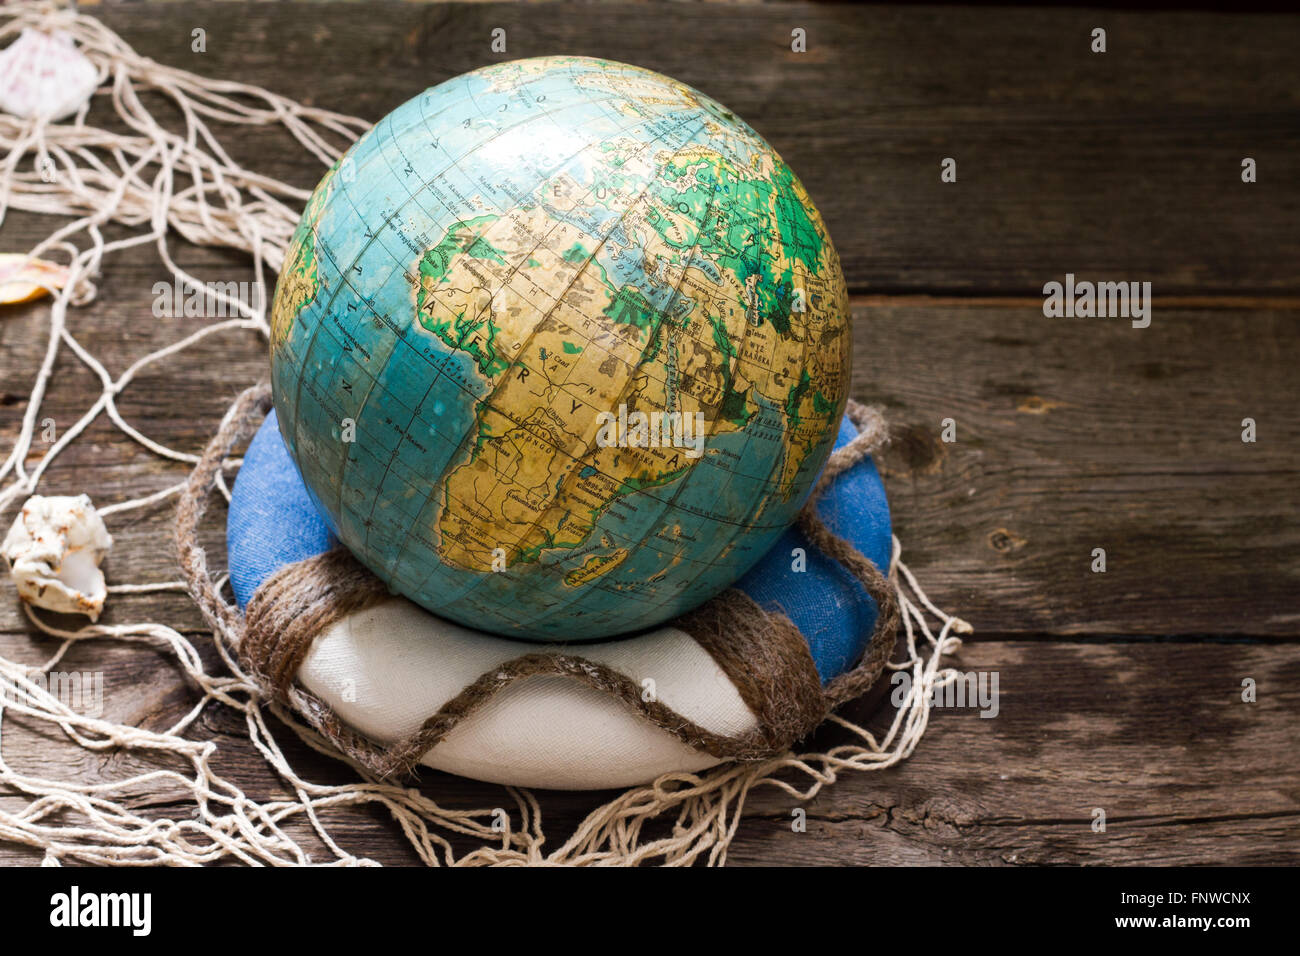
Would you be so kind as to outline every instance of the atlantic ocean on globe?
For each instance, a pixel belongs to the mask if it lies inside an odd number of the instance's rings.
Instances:
[[[539,640],[594,640],[649,627],[689,610],[729,585],[759,560],[796,516],[834,443],[846,399],[850,361],[847,291],[827,230],[799,180],[760,135],[719,103],[668,77],[629,65],[579,57],[547,57],[496,64],[440,84],[399,107],[359,140],[317,186],[286,254],[272,313],[272,383],[281,434],[314,502],[336,536],[388,586],[435,613],[479,630]]]

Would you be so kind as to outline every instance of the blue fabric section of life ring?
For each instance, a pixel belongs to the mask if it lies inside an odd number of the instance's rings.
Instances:
[[[317,512],[285,447],[273,410],[250,443],[232,493],[226,527],[231,586],[242,610],[261,583],[280,567],[328,551],[336,542]],[[876,621],[876,605],[861,585],[846,570],[811,546],[798,528],[788,529],[770,550],[736,585],[762,606],[783,609],[808,640],[819,675],[824,683],[850,668],[860,657]],[[835,479],[818,504],[819,514],[831,529],[847,539],[884,571],[888,569],[892,548],[891,521],[884,488],[874,463],[868,458]],[[856,427],[845,417],[834,447],[841,447],[857,435]]]

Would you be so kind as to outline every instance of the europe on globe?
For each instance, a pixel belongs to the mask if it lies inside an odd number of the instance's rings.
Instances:
[[[851,358],[846,284],[824,224],[801,183],[774,150],[745,122],[706,95],[665,76],[633,66],[583,57],[544,57],[496,64],[442,83],[402,105],[363,136],[319,183],[289,246],[271,311],[272,384],[282,435],[315,503],[339,540],[390,587],[438,615],[497,635],[546,640],[593,640],[650,627],[696,606],[740,578],[794,519],[832,447],[846,399]]]

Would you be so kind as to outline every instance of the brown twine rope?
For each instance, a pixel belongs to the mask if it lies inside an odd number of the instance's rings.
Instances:
[[[196,534],[223,459],[253,432],[272,404],[268,384],[247,389],[231,407],[189,478],[178,505],[177,540],[180,564],[189,590],[211,627],[229,635],[243,665],[268,698],[298,711],[333,746],[381,777],[410,774],[421,758],[461,722],[506,687],[530,676],[565,676],[611,696],[689,746],[723,760],[756,761],[776,757],[813,730],[836,707],[868,690],[880,677],[893,651],[900,612],[894,589],[883,573],[848,541],[830,531],[815,512],[816,501],[832,479],[871,454],[888,439],[881,413],[850,400],[847,413],[861,431],[852,442],[832,454],[797,523],[813,544],[851,573],[877,602],[877,623],[861,662],[823,688],[805,638],[783,612],[764,609],[738,589],[730,589],[672,623],[703,645],[734,685],[757,719],[757,730],[726,736],[705,729],[657,700],[645,700],[639,683],[605,665],[565,651],[532,650],[484,673],[430,716],[417,731],[388,745],[377,744],[346,725],[326,703],[296,682],[296,674],[314,639],[340,619],[392,597],[384,585],[342,548],[281,568],[257,589],[243,616],[221,596],[207,568],[206,556]]]

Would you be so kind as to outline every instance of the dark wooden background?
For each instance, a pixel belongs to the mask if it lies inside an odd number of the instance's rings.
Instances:
[[[957,710],[938,710],[917,753],[896,770],[845,777],[808,806],[808,832],[792,833],[789,797],[771,790],[753,796],[729,859],[739,863],[1294,863],[1300,860],[1300,600],[1297,362],[1300,327],[1300,18],[1276,15],[922,7],[251,4],[179,2],[95,8],[144,55],[206,74],[248,80],[316,105],[376,119],[426,86],[492,61],[490,30],[506,27],[509,58],[563,52],[605,56],[656,68],[709,92],[750,121],[791,162],[822,210],[845,264],[855,319],[855,397],[887,407],[895,439],[883,462],[898,535],[930,596],[977,627],[954,666],[999,672],[1002,701],[996,720]],[[211,338],[176,363],[148,369],[119,402],[125,418],[174,447],[198,451],[235,394],[267,373],[263,346],[251,333]],[[151,286],[168,275],[149,250],[110,259],[96,304],[74,314],[75,334],[118,374],[131,360],[190,330],[150,316]],[[101,421],[60,459],[41,487],[45,493],[89,492],[105,504],[175,483],[185,469],[152,456]],[[107,713],[161,728],[192,706],[193,696],[167,661],[102,643],[70,653],[66,669],[106,670]],[[1090,279],[1151,281],[1155,297],[1151,327],[1135,331],[1122,319],[1044,319],[1041,287],[1068,272]],[[13,441],[44,343],[46,304],[0,315],[0,439]],[[173,578],[167,506],[110,521],[117,543],[107,567],[111,581]],[[121,776],[128,757],[69,752],[6,720],[4,758],[19,768],[74,767],[88,780]],[[277,791],[232,715],[212,706],[197,731],[220,742],[220,766],[261,797]],[[278,134],[250,132],[235,144],[236,159],[308,187],[322,171]],[[389,862],[411,862],[392,823],[380,814],[335,814],[349,849]],[[202,635],[201,619],[180,595],[113,597],[105,621],[159,619]],[[99,391],[90,373],[65,353],[46,408],[59,421],[73,421]],[[0,654],[33,663],[49,652],[7,590],[0,606]],[[421,785],[451,806],[502,804],[502,789],[430,773]],[[559,838],[607,794],[541,794],[547,830]],[[4,251],[22,251],[51,230],[50,221],[12,213],[0,232]],[[183,261],[201,276],[242,279],[239,255],[188,248]],[[322,781],[348,779],[340,766],[295,746],[295,764]],[[0,862],[36,862],[28,850],[0,844]],[[138,804],[165,815],[169,796],[141,793]],[[1088,51],[1093,26],[1108,30],[1108,53]],[[791,28],[807,29],[808,53],[789,52]],[[940,183],[942,158],[958,159],[958,183]],[[207,53],[190,53],[190,30],[207,29]],[[1256,158],[1259,182],[1242,184],[1240,161]],[[1241,419],[1258,421],[1258,443],[1241,442]],[[1106,548],[1108,572],[1089,572],[1094,547]],[[940,421],[956,420],[958,442],[941,442]],[[1257,682],[1258,702],[1241,702],[1243,678]],[[1108,815],[1104,834],[1090,828],[1095,807]]]

